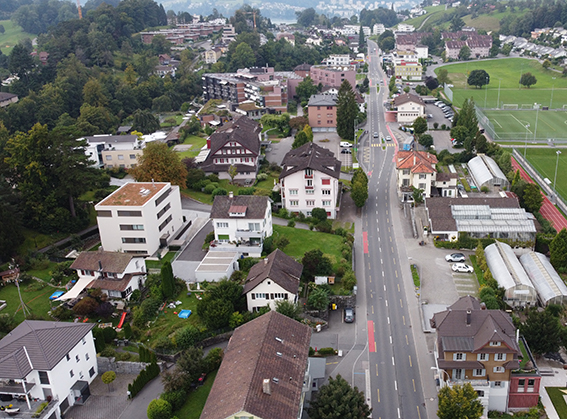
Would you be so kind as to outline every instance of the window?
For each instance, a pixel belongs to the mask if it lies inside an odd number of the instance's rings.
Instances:
[[[312,195],[316,192],[312,189],[308,189],[310,190],[306,190],[305,193],[308,195]]]
[[[323,179],[322,180],[322,185],[330,185],[330,178],[325,178]]]
[[[289,191],[290,195],[298,195],[298,189],[290,189]]]
[[[120,240],[122,240],[122,243],[134,244],[135,243],[146,243],[146,239],[144,238],[124,238],[124,237]]]
[[[124,155],[118,155],[118,160],[124,160]]]
[[[313,170],[311,169],[305,169],[305,176],[313,176]]]
[[[488,354],[484,353],[479,353],[477,356],[477,360],[480,361],[487,361],[488,359]]]
[[[98,210],[97,213],[97,217],[112,217],[112,212],[109,210]]]
[[[171,207],[170,203],[168,203],[168,204],[164,206],[164,208],[157,213],[157,219],[159,220]]]
[[[140,217],[142,216],[142,212],[140,211],[134,211],[122,210],[118,210],[118,216],[133,217]]]
[[[452,379],[459,380],[464,378],[464,369],[453,369]]]
[[[501,381],[495,381],[494,383],[494,387],[501,387]]]
[[[161,195],[157,198],[155,202],[155,206],[157,207],[169,196],[171,192],[171,188],[169,188]]]
[[[489,346],[493,347],[491,346],[501,346],[501,342],[497,341],[491,341],[489,345]]]
[[[74,373],[73,370],[70,370],[70,377],[73,378],[74,377]]]
[[[89,376],[92,377],[94,376],[95,372],[94,367],[91,367],[89,371]]]
[[[498,361],[505,361],[506,359],[506,354],[504,353],[499,353],[495,354],[495,360]]]
[[[248,223],[248,229],[251,231],[260,231],[260,223]]]
[[[88,353],[85,354],[85,359],[88,361],[90,358]]]
[[[528,379],[528,387],[527,392],[534,392],[535,390],[535,380],[533,379]]]
[[[484,376],[485,374],[485,369],[474,369],[473,372],[473,376],[477,376],[476,377],[480,376]]]
[[[50,384],[49,377],[48,378],[48,373],[43,371],[39,371],[38,374],[39,372],[40,383],[43,384]]]
[[[425,190],[426,188],[426,184],[424,183],[419,183],[418,186],[419,189]]]
[[[419,179],[426,179],[426,174],[419,174]]]
[[[306,204],[308,207],[313,206],[315,205],[315,201],[313,200],[308,200],[307,199]]]
[[[142,225],[120,225],[120,230],[144,230],[144,226]]]
[[[313,180],[311,179],[307,179],[306,182],[306,187],[308,187],[312,188],[313,186]]]
[[[464,353],[454,353],[453,356],[453,360],[456,361],[462,361],[466,360],[466,357]]]
[[[297,200],[290,200],[289,203],[290,201],[290,206],[297,206],[299,205],[299,201]]]
[[[403,169],[402,174],[405,175],[409,175],[410,173],[410,169]]]
[[[224,235],[220,235],[220,233],[218,236],[218,240],[221,242],[228,242],[229,240],[229,236],[228,234]]]
[[[322,203],[323,206],[331,206],[331,201],[329,200],[323,200]]]
[[[68,353],[66,356],[66,360],[69,361],[70,361],[70,357]]]
[[[494,367],[493,370],[494,373],[503,373],[505,372],[505,368],[500,366],[496,367]]]
[[[324,189],[320,192],[322,192],[322,195],[331,195],[331,190],[327,189]]]
[[[106,155],[106,160],[112,160],[112,156],[110,155]]]
[[[76,362],[80,362],[80,356],[78,355],[76,355]]]
[[[130,154],[129,157],[131,160],[134,159],[136,159],[136,155],[134,154]]]
[[[228,228],[228,222],[217,222],[217,228]]]
[[[405,178],[407,179],[402,179],[402,186],[409,186],[409,179]]]
[[[518,385],[517,392],[525,392],[525,379],[519,379],[518,381]]]
[[[162,231],[172,220],[172,215],[169,215],[166,219],[159,227],[159,231]]]

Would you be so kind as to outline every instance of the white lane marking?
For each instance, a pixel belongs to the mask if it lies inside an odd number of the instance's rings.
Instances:
[[[393,343],[392,338],[392,336],[390,336],[390,344],[392,344]]]

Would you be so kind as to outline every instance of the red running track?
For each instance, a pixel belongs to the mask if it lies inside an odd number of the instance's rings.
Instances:
[[[549,221],[558,232],[564,228],[567,228],[567,221],[561,213],[551,202],[546,195],[542,193],[544,200],[540,212],[543,217]],[[520,175],[523,180],[530,183],[534,183],[530,177],[524,170],[517,162],[513,157],[512,159],[512,167],[516,170],[520,170]]]

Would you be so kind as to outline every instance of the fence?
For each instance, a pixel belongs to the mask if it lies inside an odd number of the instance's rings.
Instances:
[[[451,88],[445,83],[444,86],[444,92],[448,99],[452,102],[453,102],[453,92]]]

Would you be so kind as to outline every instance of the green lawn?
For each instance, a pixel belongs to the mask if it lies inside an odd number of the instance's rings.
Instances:
[[[66,237],[68,235],[61,233],[49,235],[40,233],[30,229],[23,228],[24,242],[17,248],[17,253],[21,255],[26,255],[30,251],[34,251],[45,247],[53,243]]]
[[[185,403],[179,411],[174,412],[176,417],[186,419],[199,419],[217,374],[217,370],[207,376],[203,385],[197,388],[193,391],[187,394],[187,398]]]
[[[518,342],[522,353],[522,360],[520,363],[520,369],[521,369],[525,368],[526,364],[530,361],[528,354],[524,345],[523,340],[520,339]]]
[[[155,261],[153,260],[147,260],[145,261],[147,269],[161,269],[163,263],[167,261],[171,262],[176,252],[170,251],[160,260]]]
[[[487,14],[481,14],[476,18],[472,19],[472,15],[468,15],[462,18],[466,26],[474,27],[478,30],[486,30],[487,32],[500,30],[500,21],[508,16],[508,15],[521,16],[527,12],[527,8],[525,11],[520,12],[512,13],[508,10],[502,13],[494,12]]]
[[[48,266],[44,269],[39,269],[33,270],[35,269],[27,270],[26,273],[28,274],[41,279],[45,281],[50,281],[52,277],[50,273],[57,265],[57,263],[49,261]]]
[[[164,121],[172,118],[176,121],[173,125],[169,123],[162,122],[160,125],[162,128],[166,128],[179,125],[183,122],[184,115],[180,114],[175,114],[171,115],[164,115]]]
[[[522,140],[530,143],[534,142],[547,143],[547,139],[567,139],[565,132],[567,121],[567,111],[545,111],[523,110],[514,111],[508,110],[484,110],[483,113],[491,122],[494,129],[494,140],[505,142],[509,140],[515,141]],[[488,134],[492,134],[491,129]]]
[[[188,157],[195,157],[198,155],[202,148],[206,143],[206,138],[199,137],[197,136],[191,135],[186,138],[182,144],[187,145],[193,145],[189,150],[178,152],[179,158],[182,159]]]
[[[437,6],[431,6],[423,8],[428,12],[421,16],[404,21],[405,24],[409,24],[413,25],[417,29],[421,25],[426,18],[429,18],[428,23],[433,19],[434,21],[436,16],[441,16],[446,13],[452,13],[455,11],[449,8],[447,12],[445,10],[445,5],[441,5]]]
[[[538,103],[544,106],[551,106],[558,109],[567,104],[567,78],[563,78],[560,73],[544,69],[536,59],[516,58],[509,58],[505,59],[483,60],[473,60],[462,63],[450,64],[434,69],[437,75],[442,67],[449,72],[448,76],[454,86],[453,91],[454,95],[453,102],[459,108],[465,99],[473,97],[476,104],[482,107],[494,108],[498,104],[518,104],[521,109],[522,105]],[[468,74],[475,69],[483,69],[490,75],[490,82],[487,88],[478,89],[467,85]],[[520,87],[519,82],[521,74],[529,72],[536,77],[537,83],[530,88]]]
[[[567,394],[562,391],[567,389],[564,387],[545,387],[553,404],[557,413],[561,419],[567,419],[567,406],[564,397]]]
[[[528,160],[533,167],[539,172],[542,177],[550,179],[552,183],[554,181],[557,158],[556,149],[542,148],[528,148],[526,155]],[[559,156],[559,161],[557,173],[557,183],[556,188],[558,193],[567,201],[567,150],[564,148]]]
[[[418,288],[420,287],[420,278],[419,273],[417,269],[416,265],[412,264],[410,267],[414,284],[415,287]]]
[[[12,47],[16,45],[20,40],[27,38],[32,39],[37,36],[23,31],[23,28],[9,20],[2,20],[0,24],[4,26],[5,30],[5,34],[0,34],[0,49],[4,54],[9,55]]]
[[[31,281],[20,285],[21,289],[21,295],[24,302],[29,308],[32,314],[38,319],[42,319],[47,320],[51,319],[47,313],[51,308],[49,296],[58,289],[46,284],[37,283],[37,281]],[[8,284],[0,288],[0,300],[5,300],[7,304],[6,308],[2,310],[1,314],[8,314],[13,315],[17,324],[21,323],[24,319],[24,315],[20,307],[20,301],[17,288],[15,284]],[[43,286],[43,289],[38,288]]]
[[[342,257],[341,250],[342,244],[344,239],[340,236],[336,235],[289,227],[273,225],[274,234],[274,238],[280,235],[287,237],[290,241],[289,245],[285,247],[284,251],[286,254],[299,260],[304,256],[305,252],[316,249],[321,249],[325,255],[328,255],[334,265],[338,263]]]
[[[213,196],[200,191],[196,191],[189,189],[183,189],[182,193],[198,201],[203,203],[212,204],[213,200]],[[223,179],[218,182],[220,188],[224,188],[228,191],[232,191],[236,195],[238,194],[238,190],[245,187],[240,185],[234,184],[230,184],[229,179]],[[267,180],[259,182],[255,187],[258,189],[264,189],[270,191],[272,190],[273,186],[274,177],[269,176]]]

